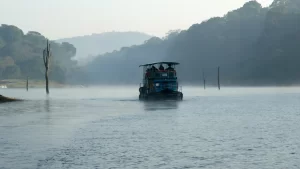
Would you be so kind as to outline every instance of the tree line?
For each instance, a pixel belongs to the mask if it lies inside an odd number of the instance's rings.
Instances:
[[[258,2],[254,1],[247,2],[243,7],[229,12],[224,17],[215,17],[201,23],[192,25],[188,30],[180,31],[170,31],[165,38],[152,38],[141,45],[125,47],[120,50],[100,55],[91,63],[84,68],[88,75],[91,82],[98,83],[139,83],[142,76],[140,71],[138,65],[150,62],[167,61],[176,61],[182,63],[178,68],[178,73],[182,82],[197,84],[202,84],[202,72],[205,71],[207,84],[217,84],[217,67],[221,66],[221,80],[223,84],[232,85],[286,85],[300,83],[300,47],[300,5],[298,0],[275,0],[270,7],[264,8]]]
[[[47,41],[46,37],[35,31],[31,31],[25,34],[22,30],[15,26],[11,25],[2,24],[0,27],[0,79],[25,79],[28,77],[32,79],[39,79],[43,80],[45,76],[44,75],[45,70],[43,60],[43,51],[46,45]],[[65,82],[67,77],[72,75],[73,71],[78,69],[76,61],[72,60],[76,53],[76,48],[71,44],[65,42],[60,44],[52,41],[50,42],[53,53],[53,58],[49,64],[52,66],[49,72],[50,79],[61,83]]]
[[[78,67],[77,63],[72,59],[76,53],[76,49],[72,44],[50,42],[53,53],[51,61],[50,79],[60,82],[87,84],[118,84],[122,83],[137,84],[141,82],[142,76],[141,71],[138,66],[146,63],[164,61],[174,61],[182,63],[177,69],[181,82],[197,84],[202,84],[202,75],[205,71],[205,80],[208,85],[212,84],[217,85],[217,68],[221,67],[220,78],[223,85],[281,85],[300,84],[300,77],[300,0],[275,0],[271,6],[264,8],[256,1],[247,2],[240,8],[229,12],[222,17],[215,17],[201,23],[192,25],[189,29],[183,31],[177,30],[171,31],[163,38],[154,37],[146,41],[141,45],[136,45],[129,47],[124,47],[119,50],[99,55],[90,63],[83,67]],[[31,31],[25,34],[18,27],[3,24],[0,28],[0,79],[29,77],[35,79],[44,79],[44,71],[42,54],[46,43],[46,38],[38,32]]]

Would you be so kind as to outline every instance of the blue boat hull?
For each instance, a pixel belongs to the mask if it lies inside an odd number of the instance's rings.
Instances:
[[[146,94],[141,93],[139,96],[139,99],[142,100],[181,100],[183,99],[183,95],[182,92],[174,91],[161,91],[163,92],[159,92],[147,93],[149,94],[145,93]]]

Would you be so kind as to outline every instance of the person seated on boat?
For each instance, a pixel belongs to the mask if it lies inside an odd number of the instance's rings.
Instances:
[[[174,68],[170,65],[172,64],[168,64],[168,68],[166,70],[170,71],[174,71]]]
[[[150,78],[150,72],[148,70],[145,74],[145,78],[146,80],[149,76]]]
[[[162,71],[164,71],[164,68],[162,64],[160,64],[159,70]]]

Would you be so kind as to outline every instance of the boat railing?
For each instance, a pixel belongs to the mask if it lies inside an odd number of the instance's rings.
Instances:
[[[149,71],[151,72],[146,72],[145,75],[146,78],[153,78],[166,79],[173,78],[177,78],[176,73],[176,71]]]
[[[179,87],[179,92],[182,92],[182,86]]]

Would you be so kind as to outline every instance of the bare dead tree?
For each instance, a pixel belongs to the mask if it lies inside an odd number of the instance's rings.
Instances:
[[[218,67],[218,88],[220,91],[220,67]]]
[[[48,38],[47,40],[47,47],[44,49],[43,54],[44,65],[46,70],[45,71],[46,87],[46,93],[49,94],[49,87],[48,74],[50,62],[50,58],[52,54],[50,47],[50,44]]]
[[[202,71],[203,79],[204,91],[206,88],[206,81],[204,71]]]
[[[26,85],[26,89],[28,92],[28,86],[29,84],[28,79],[28,75],[27,77]]]

